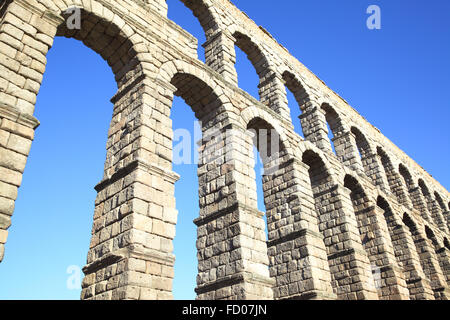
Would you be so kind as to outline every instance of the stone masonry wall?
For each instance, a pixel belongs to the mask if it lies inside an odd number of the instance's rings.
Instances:
[[[7,0],[0,5],[0,261],[7,257],[5,246],[23,173],[39,121],[33,117],[36,100],[45,71],[46,55],[56,36],[73,37],[104,57],[115,75],[118,91],[112,99],[114,110],[109,130],[103,179],[98,183],[91,239],[81,294],[81,299],[171,299],[174,270],[173,240],[176,232],[177,213],[173,186],[179,177],[172,170],[172,133],[171,108],[174,96],[182,97],[202,123],[203,138],[200,143],[199,186],[200,212],[196,220],[198,268],[196,291],[199,299],[450,299],[449,239],[450,193],[297,60],[268,33],[227,0],[182,0],[198,19],[205,32],[205,64],[197,59],[197,39],[167,18],[166,0]],[[264,170],[263,183],[266,212],[257,211],[253,145],[261,149],[261,137],[254,139],[254,130],[277,133],[265,145],[278,141],[281,148],[263,156]],[[235,46],[246,52],[260,79],[258,101],[237,87]],[[287,104],[286,89],[293,93],[302,112],[300,119],[305,140],[295,133]],[[81,29],[70,29],[67,24],[70,14],[65,10],[76,7],[81,11]],[[331,142],[328,137],[328,125],[334,136]]]

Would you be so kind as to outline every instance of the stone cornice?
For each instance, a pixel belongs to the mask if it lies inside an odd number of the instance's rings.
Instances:
[[[0,118],[5,118],[12,121],[30,128],[35,129],[40,125],[40,122],[34,117],[30,115],[22,113],[20,110],[15,107],[8,105],[4,103],[0,102]]]
[[[167,181],[174,183],[179,180],[180,176],[174,172],[170,172],[167,170],[158,166],[139,159],[136,159],[120,169],[109,177],[104,179],[94,187],[97,192],[100,192],[108,186],[122,178],[131,173],[136,169],[141,169],[153,174],[163,177]]]

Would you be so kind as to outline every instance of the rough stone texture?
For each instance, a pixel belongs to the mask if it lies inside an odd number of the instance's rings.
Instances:
[[[0,4],[0,262],[3,257],[15,201],[38,120],[33,117],[35,101],[45,69],[46,56],[55,36],[74,37],[101,55],[112,68],[119,90],[112,99],[114,110],[108,137],[104,177],[97,187],[92,238],[84,273],[81,299],[171,299],[174,260],[173,247],[177,217],[173,187],[178,177],[172,170],[172,125],[170,113],[174,95],[182,97],[191,107],[202,124],[203,138],[200,144],[199,184],[198,252],[197,299],[449,299],[449,251],[450,193],[292,56],[264,30],[226,0],[182,0],[199,20],[206,34],[205,52],[206,65],[197,59],[197,40],[167,18],[167,3],[163,0],[8,0]],[[265,173],[263,179],[268,235],[266,240],[263,214],[257,210],[255,173],[252,149],[254,142],[249,130],[275,130],[283,147],[263,157]],[[259,102],[237,87],[235,45],[245,51],[260,77]],[[286,88],[294,94],[302,112],[300,119],[305,140],[294,132],[287,105]],[[82,26],[80,30],[67,29],[65,10],[74,6],[82,9]],[[334,136],[331,142],[328,138],[327,122]],[[216,138],[224,134],[226,141]]]

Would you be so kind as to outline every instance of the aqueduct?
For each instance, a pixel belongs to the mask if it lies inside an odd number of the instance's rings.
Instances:
[[[197,59],[197,39],[167,18],[166,0],[5,0],[0,6],[0,256],[2,260],[15,203],[38,120],[33,117],[34,107],[46,65],[46,55],[56,36],[73,37],[104,57],[114,73],[118,89],[113,99],[114,111],[109,132],[103,179],[97,186],[92,238],[82,288],[81,299],[171,299],[174,263],[173,246],[177,217],[173,186],[179,177],[172,171],[172,129],[170,115],[174,95],[182,97],[201,121],[204,135],[212,128],[231,133],[226,145],[214,139],[204,139],[201,149],[215,152],[204,152],[198,169],[200,209],[197,225],[198,272],[196,293],[199,299],[448,299],[450,277],[449,248],[450,194],[423,169],[399,149],[297,60],[270,35],[227,0],[182,0],[198,19],[206,34],[205,63]],[[266,241],[263,213],[257,210],[252,138],[247,134],[250,129],[276,130],[281,141],[281,149],[262,160],[266,171],[263,182],[268,234]],[[260,78],[259,101],[237,87],[235,45],[246,53]],[[295,133],[287,104],[286,88],[293,93],[302,112],[300,119],[304,138]],[[67,28],[67,8],[81,8],[81,29]],[[335,138],[328,139],[328,125]]]

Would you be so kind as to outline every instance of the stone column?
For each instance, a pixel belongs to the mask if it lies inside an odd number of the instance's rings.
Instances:
[[[448,229],[446,223],[446,221],[443,216],[439,205],[435,199],[433,197],[431,193],[427,193],[429,194],[425,195],[425,199],[427,203],[428,210],[431,214],[432,217],[435,224],[440,230],[446,232],[448,235]]]
[[[413,204],[411,199],[408,195],[408,191],[406,187],[402,182],[402,180],[397,172],[394,171],[394,176],[392,180],[392,183],[391,188],[396,195],[399,203],[403,205],[407,208],[411,210],[413,210]]]
[[[328,245],[330,266],[332,260],[334,265],[331,269],[335,274],[335,279],[342,291],[337,293],[343,295],[348,299],[359,299],[378,300],[376,287],[369,258],[363,247],[356,218],[353,212],[353,205],[350,198],[350,190],[339,185],[335,185],[327,192],[330,198],[330,205],[325,207],[330,207],[331,211],[324,215],[321,221],[323,225],[333,225],[329,229],[330,238],[324,240],[330,244]],[[335,217],[333,223],[329,223],[325,220],[327,216]],[[358,276],[350,277],[351,274],[355,274]],[[343,273],[344,269],[349,272]],[[341,279],[344,274],[346,276]]]
[[[284,82],[281,75],[279,75],[275,72],[269,69],[266,73],[260,75],[260,82],[258,86],[259,89],[260,101],[266,105],[284,119],[291,123],[292,123],[289,109],[288,104]]]
[[[235,47],[236,39],[226,31],[221,31],[214,34],[202,45],[205,49],[205,60],[206,64],[222,75],[226,80],[238,87],[238,76],[235,67],[236,60]]]
[[[410,295],[410,298],[416,300],[428,300],[433,299],[433,292],[431,289],[430,281],[426,277],[421,266],[419,257],[411,234],[407,228],[393,212],[386,212],[385,210],[384,214],[388,227],[394,249],[394,253],[399,263],[403,270]]]
[[[450,211],[446,211],[445,213],[444,211],[444,216],[446,219],[447,223],[447,227],[450,231]]]
[[[416,239],[416,245],[420,253],[419,255],[421,259],[422,265],[424,269],[425,274],[429,277],[434,294],[435,298],[441,300],[446,300],[450,299],[450,291],[444,274],[439,263],[438,257],[436,253],[430,240],[421,237],[418,241]]]
[[[374,184],[380,187],[386,193],[390,193],[389,183],[380,158],[377,153],[371,153],[366,156],[366,161],[368,165],[368,169],[366,172],[367,176],[372,180]]]
[[[326,119],[318,104],[312,101],[308,101],[303,112],[299,117],[303,130],[305,140],[307,140],[311,142],[319,148],[324,151],[332,152],[330,141],[328,137],[328,132]]]
[[[422,193],[419,186],[415,186],[409,190],[410,196],[411,197],[414,208],[418,210],[420,214],[425,221],[432,222],[429,213],[426,203],[426,202]]]
[[[335,185],[316,193],[314,196],[316,200],[316,210],[320,212],[319,227],[324,235],[324,241],[327,248],[328,260],[332,276],[333,286],[336,290],[337,295],[339,299],[365,299],[374,300],[378,299],[369,259],[363,248],[357,227],[357,223],[352,213],[353,209],[350,199],[345,200],[346,196],[349,198],[348,190],[338,185]]]
[[[364,172],[361,160],[356,147],[355,136],[350,130],[334,137],[332,141],[334,145],[337,156],[343,164],[347,166],[353,170],[361,172]]]
[[[171,120],[157,112],[172,103],[163,98],[173,93],[163,87],[156,89],[157,85],[142,78],[121,89],[113,99],[114,111],[108,136],[104,178],[96,187],[98,194],[95,204],[94,220],[91,243],[86,266],[83,269],[85,276],[82,285],[81,299],[172,299],[172,282],[174,275],[174,266],[173,243],[177,214],[175,207],[174,184],[179,178],[171,169]]]
[[[3,258],[6,242],[17,195],[17,190],[21,185],[23,173],[34,135],[34,131],[40,123],[33,117],[35,101],[42,80],[46,62],[46,55],[53,42],[57,27],[62,20],[46,12],[39,14],[18,2],[3,4],[0,20],[0,262]]]
[[[263,214],[257,210],[255,174],[251,163],[253,163],[252,140],[243,128],[233,125],[221,129],[222,134],[226,134],[226,142],[213,140],[203,141],[199,170],[200,200],[200,217],[194,221],[198,228],[198,239],[197,243],[199,264],[199,271],[196,291],[200,300],[219,299],[257,300],[266,299],[273,299],[273,288],[275,281],[269,277],[269,265]]]
[[[290,159],[273,169],[267,166],[265,171],[271,173],[264,178],[264,193],[267,212],[269,239],[268,243],[270,262],[270,273],[276,280],[274,291],[275,299],[337,299],[331,284],[331,275],[328,263],[326,250],[322,235],[319,230],[317,216],[315,210],[314,201],[308,175],[308,166],[294,159]]]
[[[443,215],[445,219],[447,224],[447,227],[450,231],[450,211],[445,211],[444,210]]]
[[[449,287],[450,285],[450,250],[448,250],[443,244],[442,246],[440,243],[435,246],[436,254],[438,258],[440,266],[444,274],[446,282],[447,282],[447,287]]]
[[[7,240],[8,234],[8,229],[11,225],[11,219],[18,193],[18,189],[21,185],[23,173],[34,136],[34,131],[39,124],[36,118],[22,113],[15,107],[5,104],[4,101],[0,101],[0,263],[3,259],[4,255],[4,246]]]
[[[448,299],[448,291],[446,287],[446,282],[443,275],[442,271],[440,268],[435,252],[432,248],[432,245],[429,244],[427,239],[422,235],[413,221],[405,213],[403,220],[407,227],[408,227],[415,245],[422,268],[424,273],[430,282],[434,295],[435,299]]]
[[[369,255],[372,265],[376,267],[377,276],[375,281],[379,281],[377,287],[379,287],[379,294],[383,299],[396,300],[409,300],[410,297],[403,271],[399,265],[394,253],[394,249],[388,229],[387,223],[383,215],[385,211],[376,206],[367,208],[366,215],[369,229],[367,234],[370,239],[366,246],[367,251],[373,253]]]

